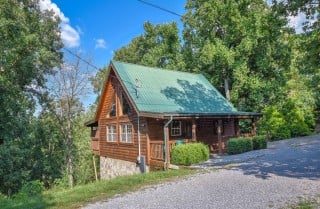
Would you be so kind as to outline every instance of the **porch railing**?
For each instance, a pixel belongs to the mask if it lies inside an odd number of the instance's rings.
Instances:
[[[164,142],[162,141],[150,141],[150,159],[153,160],[160,161],[164,161]],[[169,154],[171,153],[173,147],[175,146],[176,142],[177,141],[169,141],[169,149],[170,153]]]

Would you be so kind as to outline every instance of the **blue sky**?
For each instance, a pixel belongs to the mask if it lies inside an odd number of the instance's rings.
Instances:
[[[93,0],[89,1],[69,0],[43,0],[48,3],[56,4],[60,16],[62,15],[64,19],[62,28],[66,29],[66,33],[69,33],[70,37],[67,37],[64,41],[67,48],[74,50],[80,50],[87,54],[93,59],[93,63],[99,68],[108,65],[113,56],[113,52],[123,46],[129,44],[132,39],[143,33],[143,25],[147,20],[154,24],[176,21],[182,25],[179,17],[142,3],[137,0]],[[184,10],[185,0],[146,0],[149,2],[173,11],[179,14],[184,14]]]

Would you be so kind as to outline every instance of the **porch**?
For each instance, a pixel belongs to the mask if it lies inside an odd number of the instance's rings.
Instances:
[[[211,153],[221,154],[227,152],[227,142],[230,138],[243,136],[248,137],[254,136],[256,133],[256,122],[257,118],[254,117],[248,118],[247,117],[243,119],[249,119],[250,127],[247,131],[240,130],[239,122],[240,118],[176,118],[172,119],[168,126],[162,126],[168,121],[159,121],[159,127],[155,126],[155,121],[152,122],[153,125],[148,129],[152,132],[154,127],[160,128],[160,124],[163,129],[162,135],[162,139],[157,138],[155,141],[151,136],[148,145],[147,161],[150,166],[164,166],[164,162],[167,162],[167,166],[169,165],[171,157],[172,148],[177,145],[177,142],[189,143],[194,142],[202,142],[208,146]]]

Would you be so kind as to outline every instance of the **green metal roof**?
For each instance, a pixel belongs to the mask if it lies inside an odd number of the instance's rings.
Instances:
[[[135,104],[139,112],[162,114],[197,114],[238,115],[249,114],[244,112],[238,112],[209,82],[203,75],[171,70],[167,70],[120,62],[112,61],[112,63],[116,72],[132,100]]]

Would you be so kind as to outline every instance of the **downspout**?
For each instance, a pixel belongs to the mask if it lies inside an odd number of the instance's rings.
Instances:
[[[164,129],[164,168],[166,171],[166,167],[168,159],[167,146],[168,146],[167,143],[167,136],[168,138],[166,131],[166,129],[170,123],[171,123],[173,119],[172,115],[171,114],[170,118],[164,126],[163,131]]]
[[[141,156],[141,149],[140,134],[140,122],[139,111],[137,115],[138,117],[137,127],[138,125],[137,129],[138,135],[138,152],[137,163],[140,164],[141,158],[140,160]]]

